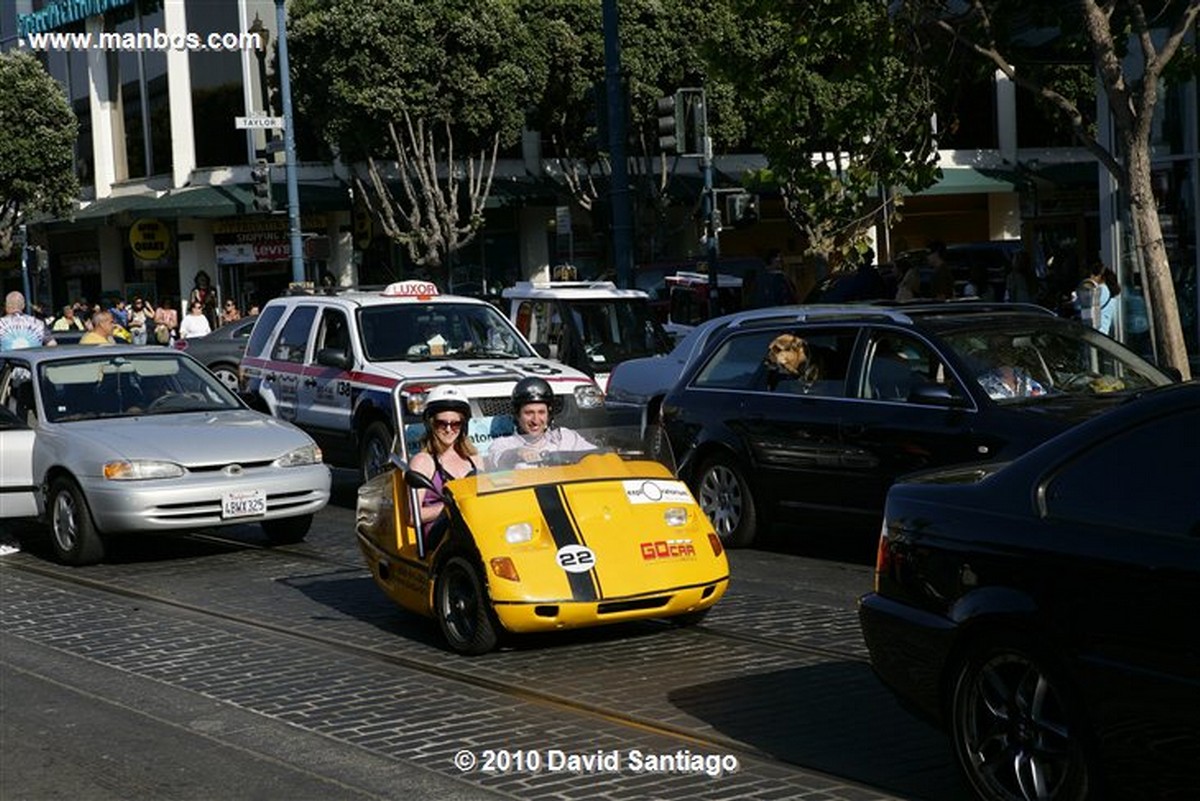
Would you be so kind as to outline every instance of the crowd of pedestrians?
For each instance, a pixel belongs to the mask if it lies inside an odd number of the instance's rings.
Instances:
[[[0,351],[58,343],[55,334],[64,341],[85,344],[120,343],[170,345],[177,339],[205,336],[215,328],[243,317],[233,299],[226,299],[219,314],[202,299],[191,298],[188,313],[181,318],[172,298],[164,296],[159,306],[136,294],[130,302],[120,296],[106,302],[92,304],[82,298],[49,314],[38,304],[27,305],[24,295],[16,290],[5,295],[5,312],[0,321]]]

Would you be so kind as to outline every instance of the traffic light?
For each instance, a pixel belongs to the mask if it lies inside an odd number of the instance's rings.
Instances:
[[[661,150],[668,153],[678,153],[684,146],[684,117],[680,94],[658,98],[657,102],[658,118],[658,143]]]
[[[258,160],[251,171],[253,186],[253,210],[261,213],[269,213],[273,211],[273,206],[270,167],[266,160]]]
[[[742,227],[751,225],[759,221],[759,200],[757,195],[746,193],[739,193],[726,196],[726,217],[729,223],[735,227]]]

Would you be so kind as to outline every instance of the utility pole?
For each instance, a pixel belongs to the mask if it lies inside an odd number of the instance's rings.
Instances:
[[[26,225],[23,223],[18,226],[16,238],[19,243],[21,250],[20,260],[23,285],[23,290],[27,305],[27,309],[32,307],[34,300],[31,294],[31,283],[29,274],[28,259],[28,230]]]
[[[602,6],[606,80],[606,91],[609,125],[608,142],[612,168],[610,192],[613,234],[613,253],[618,285],[623,288],[634,287],[631,215],[626,155],[626,130],[625,107],[621,82],[620,45],[618,27],[617,0],[603,0]]]
[[[290,245],[292,268],[292,282],[301,283],[306,280],[303,249],[300,226],[296,155],[286,29],[287,20],[285,0],[275,0],[278,35],[278,66],[284,123],[284,133]]]
[[[703,210],[706,221],[706,231],[705,252],[709,273],[709,315],[710,319],[719,315],[718,241],[720,225],[713,184],[713,157],[712,144],[707,122],[706,92],[701,87],[698,91],[695,114],[700,150],[701,167],[704,181]]]

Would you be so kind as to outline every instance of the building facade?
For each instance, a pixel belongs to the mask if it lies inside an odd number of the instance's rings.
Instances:
[[[75,162],[83,190],[75,217],[34,224],[33,239],[49,253],[48,267],[37,274],[37,297],[51,303],[140,294],[153,302],[179,304],[202,274],[244,309],[283,291],[294,277],[285,204],[283,154],[271,142],[282,134],[270,128],[236,127],[238,118],[277,117],[281,111],[274,75],[277,32],[274,0],[11,0],[0,5],[0,48],[9,49],[35,33],[82,37],[39,49],[46,67],[62,86],[81,124]],[[940,151],[944,177],[937,186],[905,199],[903,221],[876,233],[876,250],[882,261],[934,239],[956,242],[1019,238],[1045,262],[1072,271],[1078,261],[1095,252],[1119,269],[1125,287],[1119,332],[1128,338],[1147,337],[1137,261],[1114,184],[1087,151],[1047,139],[1044,128],[1012,85],[999,73],[964,120],[954,149]],[[529,132],[516,153],[498,163],[484,228],[451,265],[450,283],[478,291],[546,274],[550,265],[571,260],[592,274],[604,271],[607,233],[603,219],[578,207],[541,154],[537,134]],[[379,232],[353,195],[346,166],[322,161],[298,119],[299,186],[306,280],[383,284],[409,273],[403,252]],[[1190,353],[1200,352],[1196,289],[1200,148],[1197,144],[1197,83],[1170,89],[1155,126],[1156,185]],[[798,255],[799,247],[777,202],[764,197],[758,225],[721,232],[722,256],[762,256],[774,248]],[[699,258],[702,251],[692,197],[679,197],[666,231],[640,234],[638,246],[674,258]],[[274,212],[256,209],[252,171],[263,159],[271,164]],[[719,156],[716,172],[734,186],[745,170],[762,166],[760,157]],[[692,162],[679,168],[694,187],[700,174]],[[0,272],[6,290],[14,280],[12,269]]]

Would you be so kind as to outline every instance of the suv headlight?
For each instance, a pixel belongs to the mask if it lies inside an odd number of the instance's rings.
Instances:
[[[289,467],[319,464],[323,459],[321,450],[317,445],[311,444],[296,449],[288,453],[272,462],[272,467]]]
[[[152,479],[175,478],[183,476],[185,471],[180,465],[171,462],[147,460],[121,460],[105,463],[101,469],[106,480],[147,480]]]
[[[574,390],[575,399],[578,408],[583,409],[594,409],[603,407],[603,394],[593,382],[588,384],[577,386]]]

